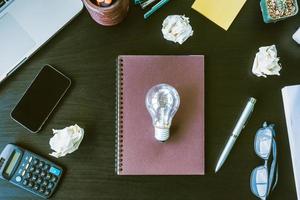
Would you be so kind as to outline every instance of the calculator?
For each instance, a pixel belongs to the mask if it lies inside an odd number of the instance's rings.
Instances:
[[[46,199],[50,198],[54,192],[61,178],[63,173],[63,169],[55,164],[46,159],[20,147],[13,144],[7,144],[4,149],[0,155],[0,178],[6,180],[15,185],[39,196]]]

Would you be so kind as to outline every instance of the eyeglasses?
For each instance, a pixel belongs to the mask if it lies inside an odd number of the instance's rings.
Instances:
[[[254,169],[251,174],[250,183],[252,193],[256,196],[262,200],[266,200],[270,193],[275,187],[277,183],[278,177],[277,155],[277,151],[275,139],[275,133],[273,124],[268,125],[264,121],[263,127],[258,130],[255,137],[254,144],[254,148],[257,155],[264,160],[264,165],[259,166]],[[271,163],[269,163],[270,157],[272,157]]]

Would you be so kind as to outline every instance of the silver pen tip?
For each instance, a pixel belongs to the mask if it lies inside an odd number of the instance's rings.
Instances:
[[[217,173],[219,171],[220,167],[219,163],[218,163],[215,169],[215,173]]]

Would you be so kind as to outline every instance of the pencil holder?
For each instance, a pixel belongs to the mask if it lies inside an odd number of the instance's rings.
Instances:
[[[123,20],[126,16],[129,8],[129,0],[117,0],[111,5],[107,7],[102,7],[98,6],[91,1],[93,0],[82,0],[90,15],[94,20],[95,21],[100,24],[106,26],[112,26],[117,24],[123,21]]]
[[[265,23],[277,22],[296,15],[297,14],[299,9],[298,6],[297,0],[261,0],[260,2],[261,12],[262,10],[263,19]]]

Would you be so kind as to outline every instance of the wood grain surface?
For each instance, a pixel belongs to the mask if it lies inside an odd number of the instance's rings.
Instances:
[[[276,124],[279,165],[279,180],[276,190],[271,194],[271,199],[278,200],[286,199],[293,200],[297,198],[295,188],[287,133],[280,89],[285,85],[300,84],[300,74],[299,63],[300,47],[292,39],[292,35],[300,25],[300,15],[275,24],[264,24],[262,18],[258,1],[248,1],[228,31],[223,30],[190,8],[194,0],[173,0],[147,21],[143,20],[143,11],[132,4],[126,20],[116,27],[104,27],[95,23],[85,10],[30,59],[15,73],[0,85],[0,150],[8,143],[15,143],[48,158],[64,167],[66,173],[53,199],[60,200],[69,200],[86,199],[91,200],[106,199],[167,200],[171,199],[196,200],[245,200],[256,199],[251,193],[249,183],[250,174],[253,168],[264,163],[254,153],[253,142],[256,131],[265,120]],[[206,176],[115,176],[114,171],[115,109],[115,85],[116,57],[121,54],[156,55],[178,55],[201,54],[205,55],[206,100],[206,137]],[[38,134],[31,134],[10,118],[10,113],[34,77],[44,64],[52,64],[72,79],[72,87]],[[62,128],[76,123],[84,128],[86,135],[78,151],[63,158],[55,159],[50,157],[49,139],[52,135],[52,128]],[[243,132],[222,169],[218,174],[214,173],[215,165],[223,147],[243,107],[250,96],[256,97],[258,101],[253,115]],[[276,44],[283,68],[279,77],[257,78],[251,72],[254,56],[260,46]],[[161,32],[161,25],[164,18],[172,14],[184,14],[189,17],[195,34],[182,45],[174,44],[163,39]],[[4,181],[0,181],[0,200],[29,200],[38,198]]]

